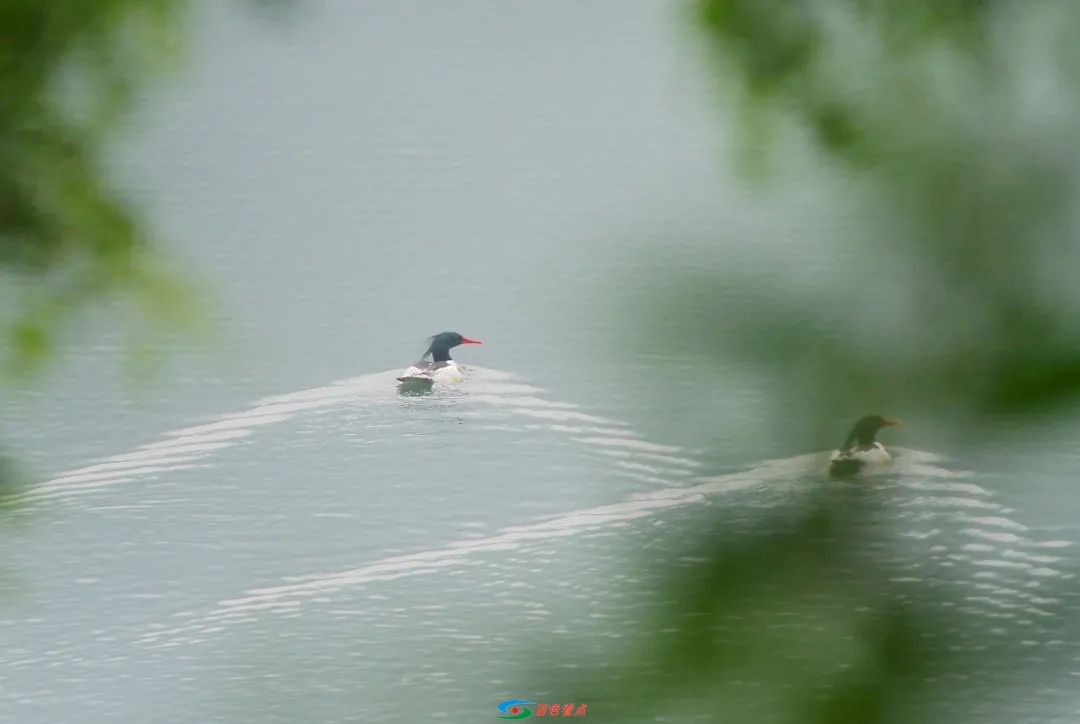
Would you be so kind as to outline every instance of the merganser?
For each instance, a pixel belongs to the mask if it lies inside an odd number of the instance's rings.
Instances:
[[[450,356],[450,349],[465,344],[482,344],[481,340],[467,338],[456,332],[444,332],[431,337],[429,346],[420,360],[406,370],[397,378],[400,383],[399,389],[409,391],[428,391],[436,381],[442,383],[458,383],[464,380],[464,368],[458,366]],[[429,354],[432,359],[427,361]]]
[[[893,459],[883,445],[875,440],[876,435],[884,426],[898,426],[902,423],[898,420],[886,419],[878,415],[869,415],[858,420],[843,445],[830,456],[830,474],[835,477],[851,477],[868,465],[886,465]]]

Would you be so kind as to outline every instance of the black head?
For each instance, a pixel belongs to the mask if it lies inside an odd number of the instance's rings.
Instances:
[[[877,415],[869,415],[858,420],[849,435],[844,447],[849,448],[854,444],[863,447],[873,445],[878,432],[885,426],[898,426],[902,423],[898,420],[887,419]]]
[[[449,361],[450,359],[449,350],[463,344],[482,344],[481,340],[467,338],[456,332],[444,332],[433,336],[425,355],[431,354],[434,362]]]

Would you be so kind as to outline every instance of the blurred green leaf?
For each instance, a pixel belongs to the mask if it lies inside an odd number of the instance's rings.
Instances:
[[[837,241],[812,222],[799,229],[798,243],[748,261],[731,250],[772,241],[738,238],[726,229],[716,230],[716,259],[690,266],[657,247],[656,287],[628,324],[641,331],[641,345],[660,344],[715,366],[739,365],[761,376],[776,427],[808,451],[840,443],[839,421],[871,413],[914,415],[957,437],[971,437],[1002,420],[1016,426],[1049,410],[1074,409],[1080,392],[1080,306],[1074,270],[1080,259],[1080,156],[1073,141],[1080,132],[1080,53],[1076,49],[1080,4],[1059,2],[1020,5],[984,0],[879,2],[875,0],[698,0],[697,17],[729,120],[737,128],[736,167],[756,180],[771,175],[844,190],[828,198],[857,210]],[[722,514],[692,557],[705,561],[690,573],[669,560],[652,564],[673,568],[662,588],[673,592],[669,617],[648,623],[647,643],[630,653],[614,684],[588,679],[579,697],[646,702],[651,716],[687,697],[714,701],[719,721],[906,722],[951,671],[973,676],[997,655],[1018,668],[1030,665],[1004,642],[969,646],[963,620],[944,613],[945,593],[919,578],[900,584],[859,556],[875,510],[873,496],[823,487],[804,504],[794,521],[770,520],[760,536],[733,540],[722,535]],[[764,211],[798,219],[798,209],[770,206],[769,187],[756,185]],[[971,718],[960,707],[943,706],[917,720]],[[800,243],[816,268],[804,269],[786,259]],[[754,694],[742,694],[732,682],[754,682]]]
[[[99,2],[6,0],[0,4],[0,242],[0,264],[19,275],[36,280],[21,309],[8,310],[10,330],[6,367],[23,376],[41,367],[60,332],[80,309],[115,292],[132,292],[131,299],[161,319],[176,318],[177,313],[161,314],[163,307],[176,307],[178,281],[151,269],[155,263],[147,229],[129,204],[111,187],[101,160],[104,139],[131,106],[136,88],[177,54],[189,4],[184,0],[103,0]]]

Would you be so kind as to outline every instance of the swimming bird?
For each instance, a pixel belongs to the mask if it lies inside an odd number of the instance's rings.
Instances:
[[[877,432],[884,427],[902,425],[899,420],[886,419],[878,415],[870,415],[862,418],[855,423],[844,444],[830,456],[830,474],[835,477],[851,477],[867,466],[878,466],[888,464],[892,458],[883,445],[875,440]]]
[[[481,340],[467,338],[456,332],[444,332],[430,337],[430,344],[421,359],[406,370],[397,378],[400,383],[399,389],[405,391],[429,391],[435,382],[446,383],[460,383],[464,378],[464,368],[460,367],[450,356],[450,349],[465,344],[482,344]],[[430,354],[431,361],[426,360]]]

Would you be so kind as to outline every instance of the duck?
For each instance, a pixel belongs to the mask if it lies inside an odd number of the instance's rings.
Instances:
[[[397,378],[400,391],[423,391],[430,390],[435,382],[444,383],[460,383],[465,379],[464,368],[458,365],[450,356],[450,349],[467,344],[483,344],[482,340],[469,338],[455,332],[442,332],[431,337],[429,345],[422,358],[407,369]],[[431,361],[426,360],[430,355]]]
[[[842,446],[831,454],[829,468],[830,474],[834,477],[842,478],[851,477],[868,466],[878,467],[889,464],[893,458],[883,445],[876,441],[876,435],[883,428],[889,426],[899,426],[903,424],[898,420],[885,418],[879,415],[868,415],[857,421]]]

